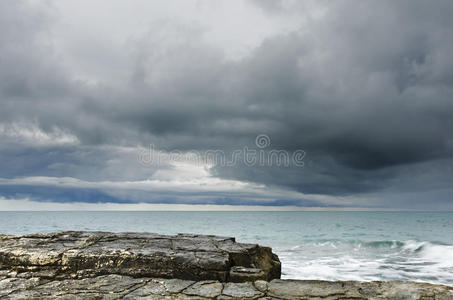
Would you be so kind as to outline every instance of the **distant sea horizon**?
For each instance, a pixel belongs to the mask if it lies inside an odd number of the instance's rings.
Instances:
[[[407,280],[446,284],[453,283],[453,212],[389,211],[0,211],[0,233],[20,235],[34,233],[70,230],[127,232],[153,232],[163,234],[193,233],[236,237],[236,241],[254,243],[272,247],[282,262],[282,278],[334,280]]]

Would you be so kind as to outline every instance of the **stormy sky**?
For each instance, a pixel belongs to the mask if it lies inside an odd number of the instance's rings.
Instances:
[[[81,0],[14,1],[0,0],[0,209],[25,209],[61,207],[101,207],[154,204],[168,205],[182,204],[317,208],[410,209],[453,210],[453,2],[449,0],[309,1],[283,0],[155,1]],[[303,150],[303,164],[249,164],[242,151],[231,165],[192,157],[188,154],[216,151],[228,159],[245,148],[266,154],[274,149],[291,156]],[[265,148],[256,143],[256,136],[267,137]],[[166,158],[143,161],[143,153]],[[182,154],[172,160],[174,153]]]

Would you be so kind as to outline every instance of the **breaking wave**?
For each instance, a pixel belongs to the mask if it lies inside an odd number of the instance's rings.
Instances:
[[[453,283],[453,245],[411,240],[403,241],[366,241],[354,240],[350,241],[322,240],[314,242],[309,242],[288,248],[275,248],[282,262],[284,278],[334,280],[361,280],[365,281],[380,280],[406,280],[430,282],[434,283],[449,284]]]

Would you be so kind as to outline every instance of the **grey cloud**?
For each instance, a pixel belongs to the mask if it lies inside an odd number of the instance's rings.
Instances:
[[[94,85],[78,80],[53,51],[48,41],[54,16],[51,8],[29,8],[27,2],[18,2],[0,9],[9,19],[0,18],[0,70],[1,116],[3,121],[34,120],[45,132],[56,126],[76,135],[82,144],[69,151],[79,151],[85,147],[153,145],[164,150],[193,150],[219,149],[228,152],[253,144],[255,136],[262,133],[270,135],[273,148],[291,151],[302,149],[308,153],[305,168],[249,167],[240,164],[234,168],[216,167],[215,176],[274,185],[302,192],[335,195],[364,195],[368,193],[397,193],[423,188],[429,190],[442,189],[449,182],[453,147],[453,85],[453,65],[449,56],[453,51],[452,20],[453,3],[449,0],[430,3],[423,1],[351,1],[323,2],[326,8],[324,17],[310,22],[308,27],[270,37],[245,57],[238,60],[226,60],[223,50],[205,41],[202,27],[165,21],[152,23],[150,30],[139,39],[127,41],[124,61],[129,61],[122,84],[104,77],[101,84]],[[22,156],[2,153],[9,171],[6,177],[45,174],[64,176],[66,171],[76,177],[94,169],[83,154],[73,162],[63,154],[58,160],[73,167],[52,173],[41,165],[48,153],[33,152]],[[303,15],[308,6],[290,2],[261,2],[257,4],[278,19],[289,13]],[[109,157],[114,157],[117,153],[94,150],[91,158],[98,159],[103,170]],[[127,174],[136,179],[148,173],[137,168],[137,173],[131,172]],[[108,177],[104,171],[96,171],[91,179]],[[14,163],[36,159],[42,163]],[[122,158],[117,165],[128,164],[128,159]],[[434,176],[425,178],[426,171]]]

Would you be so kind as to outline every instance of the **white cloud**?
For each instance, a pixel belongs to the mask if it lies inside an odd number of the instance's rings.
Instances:
[[[50,131],[43,131],[36,123],[30,122],[14,122],[12,123],[0,123],[0,137],[3,143],[11,142],[29,146],[49,146],[72,145],[76,145],[80,143],[76,136],[54,125]]]

